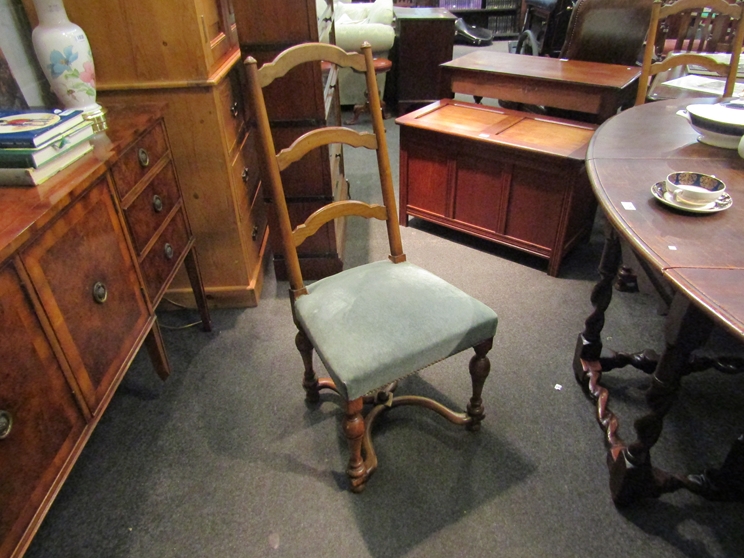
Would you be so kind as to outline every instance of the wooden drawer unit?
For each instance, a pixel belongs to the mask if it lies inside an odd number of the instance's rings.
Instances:
[[[147,330],[150,311],[141,291],[139,279],[105,176],[73,206],[59,217],[49,229],[21,253],[21,258],[45,308],[88,407],[95,414],[129,356],[132,346],[139,346]]]
[[[171,371],[152,302],[159,300],[180,262],[185,262],[202,315],[204,329],[209,329],[209,316],[190,235],[159,107],[151,106],[133,110],[108,110],[110,150],[95,150],[52,177],[39,188],[6,186],[0,189],[0,320],[4,327],[0,345],[0,465],[0,557],[21,557],[137,352],[145,343],[155,371],[165,380]],[[141,148],[150,153],[151,164],[139,166]],[[154,211],[153,197],[163,198],[163,210]],[[128,205],[126,213],[121,206],[120,192],[124,192]]]
[[[119,196],[124,199],[132,188],[139,183],[156,163],[165,156],[168,151],[168,147],[164,128],[162,123],[152,128],[147,134],[137,140],[121,157],[115,166],[112,172]]]
[[[0,360],[4,363],[0,370],[0,466],[0,556],[9,556],[21,543],[25,530],[55,484],[59,470],[64,467],[85,427],[85,417],[78,406],[42,324],[43,316],[38,315],[38,300],[31,301],[32,292],[23,285],[13,266],[9,264],[0,269],[0,320],[3,325],[3,333],[0,337]]]
[[[398,106],[399,115],[405,113],[410,107],[427,103],[450,96],[448,84],[442,81],[440,64],[452,60],[456,17],[444,8],[414,7],[395,7],[396,37],[394,45],[389,54],[393,65],[386,81],[385,101],[389,104]]]
[[[509,246],[548,259],[548,274],[557,275],[562,258],[580,239],[588,235],[593,224],[596,204],[584,167],[586,149],[596,127],[592,125],[447,100],[443,100],[399,118],[396,122],[401,126],[400,147],[400,224],[406,226],[410,215]]]
[[[172,277],[190,246],[192,239],[188,229],[183,209],[179,205],[179,210],[173,215],[165,229],[154,238],[149,250],[142,258],[140,264],[148,295],[152,301],[159,301],[164,293],[168,278]]]
[[[157,306],[184,259],[193,257],[194,239],[186,216],[175,168],[169,151],[167,137],[162,120],[158,121],[127,149],[113,167],[112,171],[129,231],[131,235],[145,282],[147,294],[153,306]],[[197,305],[203,312],[207,312],[206,301],[191,281],[197,300]],[[187,268],[194,264],[188,259]]]
[[[142,255],[158,231],[177,209],[182,207],[180,194],[174,168],[168,160],[161,168],[124,210],[126,218],[138,256]]]

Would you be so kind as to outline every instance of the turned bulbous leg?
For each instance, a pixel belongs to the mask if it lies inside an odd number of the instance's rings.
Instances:
[[[319,387],[318,378],[313,368],[313,346],[302,329],[299,329],[295,339],[296,346],[301,355],[304,366],[303,382],[302,383],[306,393],[306,401],[316,404],[319,400]]]
[[[490,372],[490,362],[486,355],[492,347],[494,339],[490,339],[474,347],[475,354],[470,361],[469,368],[472,384],[472,396],[467,406],[467,413],[471,420],[466,426],[468,430],[475,431],[479,430],[481,421],[484,419],[485,415],[482,399],[482,392],[485,381]]]
[[[342,424],[343,431],[349,446],[350,455],[346,473],[349,478],[351,491],[357,493],[362,492],[366,486],[366,482],[368,477],[362,456],[362,444],[365,431],[365,422],[362,416],[363,398],[360,397],[354,400],[347,401],[346,405],[344,418]]]

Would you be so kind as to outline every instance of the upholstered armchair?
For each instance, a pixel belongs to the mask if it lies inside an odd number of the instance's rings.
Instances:
[[[336,45],[349,52],[361,52],[361,46],[365,41],[370,43],[374,58],[386,58],[395,38],[393,0],[379,0],[363,3],[352,3],[348,0],[334,0]],[[348,68],[341,68],[339,72],[339,89],[341,105],[357,105],[365,103],[365,76]],[[384,91],[385,73],[377,75],[378,91]]]

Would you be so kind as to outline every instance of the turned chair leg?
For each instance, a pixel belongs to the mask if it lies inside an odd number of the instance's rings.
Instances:
[[[301,355],[304,366],[304,372],[302,385],[306,393],[306,401],[313,403],[317,403],[320,397],[319,395],[320,387],[317,376],[313,368],[313,346],[303,330],[299,328],[295,338],[295,343],[297,348]]]
[[[342,425],[343,431],[348,443],[350,454],[347,470],[347,474],[350,481],[351,491],[357,493],[362,492],[366,486],[366,482],[368,477],[364,462],[362,455],[362,445],[365,432],[365,422],[362,416],[362,411],[364,402],[362,397],[346,402],[345,413]]]
[[[493,343],[492,338],[475,346],[474,349],[476,354],[471,358],[469,365],[469,369],[471,377],[473,394],[467,406],[467,414],[471,420],[466,426],[467,430],[476,431],[480,429],[480,425],[485,416],[482,398],[482,392],[485,381],[490,372],[490,361],[486,355],[492,347]]]

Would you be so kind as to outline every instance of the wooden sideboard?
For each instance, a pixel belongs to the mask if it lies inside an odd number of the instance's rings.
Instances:
[[[0,320],[4,325],[0,343],[0,471],[0,557],[21,557],[141,345],[145,344],[157,373],[165,380],[171,371],[154,311],[179,268],[185,263],[205,330],[211,327],[192,234],[177,177],[160,106],[109,111],[110,130],[97,138],[95,150],[37,187],[0,187]]]
[[[267,218],[251,136],[248,132],[241,91],[243,70],[231,0],[108,0],[102,3],[83,0],[64,0],[69,19],[82,27],[89,39],[96,69],[98,98],[101,105],[117,104],[166,103],[165,120],[169,131],[173,156],[184,194],[184,200],[198,244],[207,296],[213,307],[249,307],[258,305],[263,281],[265,255],[268,243]],[[168,298],[182,304],[192,304],[188,277],[182,271],[169,288]],[[32,0],[22,0],[33,24],[36,19]],[[267,23],[280,24],[276,18],[267,17]]]

